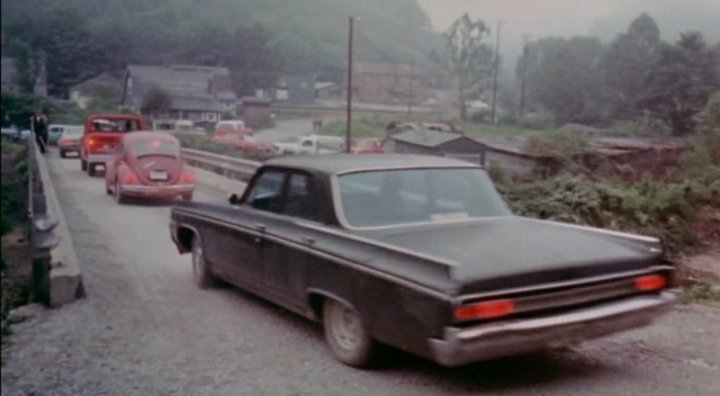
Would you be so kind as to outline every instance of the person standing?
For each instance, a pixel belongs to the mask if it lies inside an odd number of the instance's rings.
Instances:
[[[31,119],[31,128],[35,136],[36,141],[39,147],[41,152],[44,153],[46,149],[48,140],[48,130],[47,117],[43,114],[42,110],[38,109],[35,114]]]

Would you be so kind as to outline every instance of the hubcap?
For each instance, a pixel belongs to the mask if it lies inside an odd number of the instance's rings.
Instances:
[[[352,350],[358,347],[361,329],[360,317],[352,310],[344,306],[340,306],[332,320],[335,337],[341,347],[348,350]]]

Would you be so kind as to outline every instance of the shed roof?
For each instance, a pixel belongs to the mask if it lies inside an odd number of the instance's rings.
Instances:
[[[307,156],[298,156],[280,157],[264,162],[265,166],[274,166],[316,171],[329,174],[343,172],[405,168],[426,168],[469,167],[478,168],[479,166],[463,161],[443,157],[422,155],[400,154],[368,155],[348,154],[334,154]]]
[[[436,131],[425,129],[416,129],[399,133],[391,137],[392,139],[403,142],[426,147],[436,147],[454,140],[466,138],[464,135],[453,133]]]

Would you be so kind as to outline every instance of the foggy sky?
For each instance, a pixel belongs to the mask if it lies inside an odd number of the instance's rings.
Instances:
[[[720,40],[720,0],[417,0],[429,17],[435,30],[444,32],[453,21],[466,12],[473,18],[481,18],[490,26],[494,36],[497,21],[502,20],[501,35],[502,40],[501,53],[507,62],[503,62],[505,67],[509,66],[520,51],[524,34],[532,40],[552,36],[595,35],[607,41],[626,30],[629,23],[644,11],[650,14],[658,24],[664,39],[670,41],[675,41],[679,32],[689,30],[700,30],[710,42]]]

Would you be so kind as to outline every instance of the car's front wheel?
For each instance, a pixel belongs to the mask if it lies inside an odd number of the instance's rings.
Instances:
[[[208,268],[206,260],[204,258],[204,254],[202,244],[200,239],[197,235],[193,238],[192,247],[192,263],[193,275],[196,286],[201,289],[208,289],[214,285],[214,279]]]
[[[370,335],[358,312],[353,308],[344,304],[330,299],[324,301],[323,312],[323,320],[325,336],[326,340],[337,359],[346,364],[355,367],[363,367],[367,366],[371,363],[373,355],[376,349],[376,344]]]

